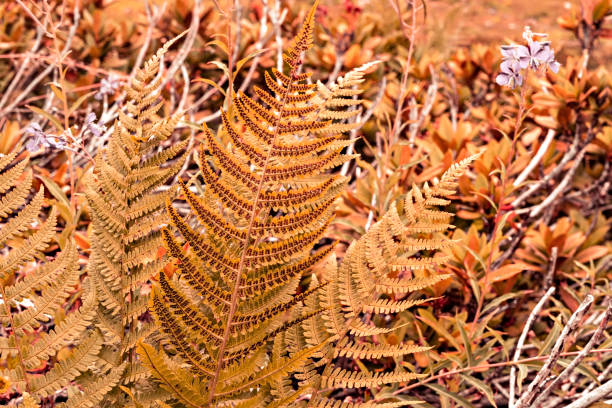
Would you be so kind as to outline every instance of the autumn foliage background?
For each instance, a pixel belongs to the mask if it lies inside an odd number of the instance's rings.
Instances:
[[[407,325],[383,338],[390,344],[409,341],[434,348],[402,363],[424,369],[429,378],[403,386],[371,390],[372,395],[393,395],[426,402],[418,406],[506,406],[509,363],[530,311],[551,285],[557,290],[532,327],[520,361],[518,377],[527,383],[542,365],[566,321],[588,294],[595,298],[592,307],[563,350],[557,370],[582,348],[596,329],[612,295],[612,247],[610,230],[612,217],[612,3],[606,0],[558,1],[417,1],[418,11],[413,16],[409,1],[325,0],[319,5],[314,49],[306,55],[305,68],[323,83],[369,61],[379,61],[366,75],[363,126],[351,134],[362,157],[343,170],[352,177],[349,189],[345,192],[328,237],[339,239],[338,255],[386,211],[390,202],[412,186],[438,177],[453,163],[480,151],[484,152],[460,181],[460,191],[449,210],[455,214],[453,237],[462,244],[450,252],[451,262],[439,271],[454,277],[438,284],[428,294],[437,299],[417,312],[401,312],[394,317]],[[119,85],[128,80],[135,67],[168,40],[195,25],[196,29],[165,55],[165,66],[172,74],[164,84],[166,114],[181,108],[188,112],[175,137],[187,135],[196,152],[203,139],[196,125],[204,121],[213,128],[219,124],[218,110],[224,104],[228,67],[241,67],[233,86],[242,90],[263,82],[263,71],[277,65],[278,51],[294,36],[310,4],[306,1],[235,1],[233,14],[221,12],[212,1],[69,0],[58,2],[8,0],[0,4],[0,154],[18,151],[25,158],[28,142],[37,185],[45,184],[49,204],[56,204],[61,214],[59,240],[47,251],[50,257],[71,233],[79,246],[81,265],[88,260],[90,218],[82,183],[96,153],[104,144],[122,97]],[[499,45],[520,41],[525,26],[548,34],[561,68],[558,74],[531,75],[525,87],[526,112],[518,121],[521,92],[496,85],[501,57]],[[608,325],[597,347],[582,361],[574,375],[555,393],[559,407],[591,385],[612,379],[612,331]],[[36,144],[33,122],[49,135],[68,128],[84,137],[75,152]],[[94,112],[99,132],[84,131]],[[196,171],[193,159],[180,173],[186,178]],[[347,391],[346,403],[365,397]],[[79,304],[76,294],[66,310]],[[12,396],[0,393],[0,405]],[[219,0],[221,11],[232,5]],[[533,162],[543,144],[543,154]]]

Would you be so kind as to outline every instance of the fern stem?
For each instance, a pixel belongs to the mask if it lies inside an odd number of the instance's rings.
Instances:
[[[26,371],[23,355],[20,347],[16,337],[16,333],[14,331],[15,326],[13,316],[6,294],[5,289],[3,284],[0,284],[0,294],[2,297],[3,302],[5,306],[6,313],[9,318],[10,325],[13,332],[13,336],[15,336],[15,344],[17,352],[18,359],[20,367],[23,373],[23,377],[25,384],[25,391],[28,392],[30,391],[30,386]]]
[[[231,327],[231,323],[237,308],[239,291],[241,280],[241,276],[244,268],[252,233],[256,218],[259,213],[258,206],[264,183],[269,161],[272,155],[274,144],[278,135],[281,121],[283,116],[283,109],[292,86],[297,70],[300,65],[296,64],[291,70],[290,75],[292,80],[284,90],[281,100],[281,108],[274,127],[274,131],[263,167],[261,176],[256,193],[245,239],[245,244],[241,256],[232,292],[230,308],[227,318],[222,341],[217,354],[217,362],[214,374],[209,385],[209,392],[208,401],[210,406],[213,401],[220,372],[223,365],[223,359],[229,336]]]

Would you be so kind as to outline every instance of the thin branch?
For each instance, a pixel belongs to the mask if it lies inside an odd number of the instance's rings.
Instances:
[[[255,48],[256,54],[249,68],[249,70],[239,89],[239,92],[243,92],[247,89],[258,66],[261,56],[261,54],[268,29],[267,24],[268,15],[269,11],[268,0],[263,0],[263,7],[259,30],[258,38],[255,44]]]
[[[34,54],[38,49],[42,40],[43,30],[38,28],[35,41],[26,58],[23,60],[17,73],[7,88],[4,90],[2,99],[0,101],[0,111],[6,103],[9,97],[21,79],[26,69],[26,68],[30,68],[30,62]]]
[[[417,28],[416,27],[417,8],[415,0],[410,0],[411,10],[411,24],[409,38],[409,47],[408,54],[405,61],[402,73],[400,87],[400,91],[397,102],[396,110],[396,114],[392,131],[393,140],[398,140],[402,127],[401,120],[402,122],[403,107],[410,70],[412,62],[412,57],[414,50],[414,46]],[[399,6],[391,0],[389,1],[397,13],[405,35],[407,34],[405,27],[405,23],[402,18]]]
[[[511,203],[512,207],[517,208],[528,198],[546,185],[551,180],[557,176],[570,161],[574,158],[577,153],[580,140],[580,131],[579,133],[580,126],[576,126],[576,129],[573,142],[570,148],[565,154],[562,159],[556,167],[539,181],[531,186]]]
[[[167,84],[170,79],[174,77],[175,73],[179,70],[192,48],[199,29],[200,19],[200,13],[202,0],[195,0],[192,12],[192,18],[188,33],[171,65],[168,69],[167,73],[161,85],[162,89],[166,83]]]
[[[544,281],[544,288],[548,288],[551,287],[554,280],[554,273],[556,269],[557,262],[558,256],[558,246],[557,248],[556,246],[552,248],[548,271],[547,272]]]
[[[0,112],[0,117],[12,111],[34,88],[48,75],[52,72],[55,67],[54,65],[50,65],[34,79],[28,85],[12,102],[9,106]],[[60,56],[64,57],[70,49],[80,20],[80,13],[78,12],[78,8],[75,7],[75,11],[72,26],[71,24],[65,44],[60,54]]]
[[[533,403],[533,407],[538,407],[551,392],[568,377],[589,353],[597,343],[598,343],[603,332],[607,327],[610,316],[612,313],[612,302],[608,302],[608,306],[602,320],[597,329],[589,341],[576,357],[547,387],[547,388],[540,393]]]
[[[569,333],[574,331],[587,310],[594,300],[593,296],[589,294],[570,318],[568,322],[564,327],[562,331],[554,345],[549,357],[527,389],[521,396],[513,408],[524,408],[528,407],[530,403],[538,392],[542,389],[553,367],[556,363],[560,355]]]
[[[612,393],[612,380],[609,381],[592,391],[578,399],[572,403],[566,406],[565,408],[586,408],[590,406],[595,402],[600,401],[607,396]]]
[[[131,71],[130,78],[134,76],[141,65],[145,57],[149,47],[152,37],[153,31],[160,19],[163,14],[164,14],[167,3],[163,3],[160,9],[155,8],[153,13],[151,12],[151,8],[148,0],[145,3],[145,8],[147,16],[148,21],[148,25],[143,44],[140,49],[139,53]]]
[[[544,356],[539,356],[527,358],[516,361],[506,361],[498,363],[485,364],[476,366],[469,366],[449,371],[429,377],[425,379],[403,387],[394,392],[393,395],[400,395],[410,390],[431,382],[434,381],[466,372],[475,371],[485,371],[494,368],[511,366],[517,364],[524,364],[532,362],[546,360],[550,358],[550,355],[542,355]],[[592,350],[590,354],[607,354],[612,352],[612,348],[604,348],[600,349]],[[575,351],[571,352],[560,353],[559,357],[577,356],[580,352]]]
[[[417,120],[409,125],[409,144],[411,148],[413,148],[416,137],[425,120],[431,111],[436,98],[438,87],[438,83],[437,76],[434,71],[432,66],[430,64],[431,82],[426,93],[423,107],[418,114]],[[419,111],[418,110],[415,103],[415,111]]]
[[[545,139],[532,159],[525,168],[518,176],[513,183],[514,187],[517,187],[523,183],[538,164],[548,149],[555,136],[555,132],[553,129],[549,129],[545,138]]]
[[[16,0],[18,4],[22,7],[28,16],[38,25],[40,29],[42,29],[46,36],[50,38],[54,38],[54,35],[48,31],[47,30],[46,25],[42,24],[40,21],[26,5],[20,0]]]
[[[541,309],[555,291],[555,287],[551,287],[544,295],[536,305],[530,314],[519,339],[516,348],[512,361],[515,362],[519,359],[525,341],[528,333],[532,325]],[[516,377],[516,366],[514,365],[510,369],[509,390],[509,407],[512,408],[514,405]]]
[[[543,210],[548,208],[557,198],[565,189],[569,183],[573,178],[586,152],[588,146],[588,142],[580,151],[576,157],[572,166],[560,183],[557,186],[550,195],[547,196],[540,204],[533,207],[529,215],[530,218],[533,218],[539,215]]]

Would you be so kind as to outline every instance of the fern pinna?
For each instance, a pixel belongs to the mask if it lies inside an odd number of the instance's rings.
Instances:
[[[45,406],[56,403],[56,398],[61,394],[71,396],[65,406],[93,407],[99,400],[98,390],[108,390],[105,384],[82,375],[97,358],[102,342],[100,334],[96,330],[85,331],[95,315],[95,291],[86,279],[83,283],[82,306],[71,311],[66,308],[79,284],[80,272],[78,264],[78,253],[74,243],[68,240],[64,248],[54,259],[34,268],[28,263],[41,255],[55,236],[56,212],[54,207],[44,222],[39,219],[44,200],[44,191],[43,187],[29,200],[33,172],[26,168],[29,160],[25,159],[11,165],[17,155],[13,153],[8,155],[0,155],[0,246],[2,253],[0,265],[0,378],[9,384],[5,387],[18,392],[25,406],[36,407],[40,402]],[[76,385],[77,378],[85,388],[83,393]],[[89,385],[98,391],[91,393]],[[38,229],[31,228],[36,222]]]
[[[162,56],[176,39],[175,38],[158,51],[136,74],[131,84],[125,88],[128,98],[125,108],[126,112],[120,111],[107,147],[97,155],[94,174],[86,192],[92,220],[92,244],[88,273],[94,279],[100,300],[95,322],[104,335],[104,349],[100,354],[102,365],[101,370],[125,367],[119,385],[103,401],[102,406],[123,406],[128,395],[146,407],[160,395],[147,386],[148,373],[137,360],[135,346],[140,338],[147,336],[155,329],[151,319],[147,317],[148,288],[147,283],[152,275],[156,274],[164,263],[164,258],[157,255],[162,244],[161,228],[166,222],[165,201],[173,197],[176,189],[162,189],[163,184],[177,175],[186,158],[186,142],[178,142],[163,149],[161,144],[173,133],[181,115],[177,113],[167,118],[160,118],[157,114],[163,103],[160,99],[160,86],[162,79],[158,73]]]

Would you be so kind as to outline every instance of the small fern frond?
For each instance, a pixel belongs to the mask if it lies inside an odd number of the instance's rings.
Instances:
[[[447,261],[448,257],[438,254],[439,250],[457,243],[440,234],[452,227],[446,214],[434,207],[447,202],[447,197],[454,194],[456,180],[477,156],[473,156],[453,166],[431,187],[425,185],[422,190],[415,186],[405,197],[391,204],[389,211],[358,240],[350,245],[341,264],[338,268],[333,257],[324,270],[323,277],[330,284],[319,292],[318,301],[307,302],[306,310],[313,310],[321,306],[326,308],[323,314],[314,317],[303,325],[304,335],[309,346],[318,344],[325,339],[333,340],[336,344],[330,344],[322,361],[325,367],[321,376],[314,376],[311,384],[315,390],[327,387],[374,387],[390,383],[404,382],[419,378],[420,374],[403,371],[398,365],[395,372],[380,371],[374,368],[372,372],[364,371],[351,371],[337,364],[345,359],[359,359],[362,365],[369,360],[394,359],[396,364],[409,354],[426,351],[427,347],[401,344],[391,345],[386,343],[384,335],[394,329],[387,327],[377,327],[363,321],[363,316],[394,314],[431,301],[433,299],[417,297],[417,292],[450,277],[431,272],[436,266]],[[320,398],[316,392],[314,399]],[[331,399],[326,404],[333,404]]]

